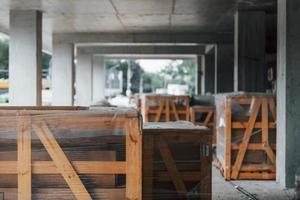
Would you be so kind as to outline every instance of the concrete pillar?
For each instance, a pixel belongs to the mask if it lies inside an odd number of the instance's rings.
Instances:
[[[215,51],[213,48],[212,51],[208,52],[207,53],[207,54],[203,56],[203,61],[202,65],[203,69],[202,70],[203,74],[202,83],[202,94],[204,94],[209,93],[214,94],[215,90]]]
[[[92,93],[93,89],[92,88],[93,79],[92,72],[93,74],[92,65],[92,56],[88,54],[79,54],[77,56],[76,73],[75,71],[76,77],[75,75],[76,87],[75,104],[79,106],[90,106],[92,103]]]
[[[232,92],[234,91],[234,51],[233,44],[217,44],[215,48],[215,93],[219,93]]]
[[[204,62],[204,56],[202,55],[198,55],[197,58],[196,75],[195,80],[196,78],[195,83],[196,81],[195,86],[195,92],[198,96],[199,95],[203,94],[204,80],[205,76],[204,78],[205,71]]]
[[[106,77],[105,62],[104,57],[100,56],[94,56],[93,59],[93,103],[95,103],[105,99],[105,91]]]
[[[74,44],[53,44],[52,70],[52,105],[59,106],[69,106],[73,105],[74,93]]]
[[[238,11],[235,15],[235,36],[234,40],[235,44],[234,67],[235,65],[235,83],[234,87],[235,91],[258,92],[266,92],[267,68],[265,62],[266,46],[265,48],[266,32],[266,16],[265,12],[261,11]]]
[[[42,101],[41,96],[42,83],[41,80],[42,71],[41,73],[42,57],[42,13],[39,11],[29,10],[31,11],[23,10],[10,10],[10,30],[9,67],[9,99],[11,105],[26,105],[28,106],[41,105]]]
[[[299,126],[300,116],[300,92],[299,94],[300,88],[299,80],[300,74],[300,61],[299,57],[300,47],[300,26],[295,24],[299,24],[300,12],[300,5],[298,0],[278,0],[278,46],[277,79],[277,157],[277,181],[284,187],[293,187],[295,179],[294,179],[296,170],[300,165],[300,150],[299,146],[300,136]]]

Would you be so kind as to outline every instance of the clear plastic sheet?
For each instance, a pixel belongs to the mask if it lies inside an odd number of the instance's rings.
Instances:
[[[211,144],[211,130],[205,127],[197,127],[189,122],[182,121],[178,122],[158,123],[145,123],[143,130],[143,200],[160,199],[211,199],[211,177],[211,165],[212,161]]]
[[[240,92],[236,93],[228,93],[215,95],[216,113],[217,150],[216,152],[219,166],[227,179],[273,179],[275,176],[275,165],[276,151],[275,147],[276,141],[276,108],[274,96],[262,93],[247,93]],[[241,150],[245,147],[245,151]]]
[[[82,109],[66,109],[66,107],[40,108],[29,107],[25,108],[17,107],[0,109],[0,193],[5,200],[28,199],[54,200],[93,199],[141,199],[141,141],[141,118],[135,110],[123,108],[97,108],[89,110]]]

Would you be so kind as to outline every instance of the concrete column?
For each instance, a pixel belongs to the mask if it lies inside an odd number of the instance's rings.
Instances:
[[[196,81],[195,87],[195,91],[197,95],[199,95],[203,94],[204,80],[205,77],[204,76],[205,73],[204,60],[205,59],[203,55],[198,55],[197,58],[196,75],[195,80],[196,78],[195,83]]]
[[[42,14],[40,11],[14,10],[10,10],[10,29],[9,68],[9,97],[11,105],[26,105],[28,106],[41,105],[42,102],[41,95],[42,84],[41,79],[42,71],[41,73],[42,53]]]
[[[258,92],[266,92],[267,68],[265,62],[266,46],[265,48],[266,32],[266,16],[265,12],[261,11],[238,11],[235,15],[235,53],[234,57],[235,75],[235,91]]]
[[[69,106],[73,105],[74,93],[74,44],[53,44],[52,70],[52,105],[59,106]]]
[[[233,44],[217,44],[215,48],[215,93],[219,93],[232,92],[234,91],[234,51]]]
[[[300,74],[300,61],[299,57],[300,47],[300,25],[298,27],[300,15],[300,5],[298,0],[278,0],[278,46],[277,79],[277,157],[277,181],[284,187],[294,187],[295,178],[294,180],[296,170],[300,165],[300,150],[299,146],[300,136],[299,126],[300,116],[300,92],[299,94],[300,88],[299,80]]]
[[[98,56],[94,56],[93,59],[93,103],[95,103],[105,99],[105,91],[106,77],[105,62],[104,57]]]
[[[75,104],[79,106],[90,106],[92,103],[92,93],[93,89],[92,88],[93,79],[92,72],[93,74],[92,65],[92,56],[88,54],[81,54],[77,55],[76,73],[76,77],[75,79],[76,83],[76,87]]]
[[[202,66],[203,68],[202,73],[203,71],[202,86],[202,94],[204,94],[209,93],[214,94],[215,90],[215,51],[213,48],[210,52],[207,52],[207,54],[203,56],[203,61]]]

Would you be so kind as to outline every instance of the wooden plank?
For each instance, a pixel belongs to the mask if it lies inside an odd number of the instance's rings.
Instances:
[[[248,122],[232,122],[232,129],[244,129],[248,126]],[[274,122],[269,122],[268,125],[269,129],[275,129],[276,127],[276,123]],[[262,122],[256,122],[254,126],[254,128],[259,129],[261,129],[263,125],[262,126]]]
[[[270,98],[269,97],[269,101],[270,109],[274,120],[276,123],[277,116],[276,107],[274,97]]]
[[[190,111],[190,116],[191,114],[190,118],[192,123],[195,124],[196,124],[196,110],[192,107]]]
[[[254,172],[255,173],[247,172],[240,172],[239,176],[238,177],[239,179],[250,180],[275,180],[276,178],[276,173],[270,173],[264,172],[266,173]]]
[[[248,144],[248,146],[247,150],[265,150],[264,144],[262,143],[256,143],[258,144],[253,143],[252,144]],[[231,146],[232,150],[239,150],[240,148],[240,144],[232,144]],[[270,144],[271,149],[275,149],[274,150],[276,149],[276,144],[272,144],[271,146]]]
[[[166,102],[165,106],[166,112],[165,116],[166,118],[166,122],[169,122],[171,117],[170,114],[170,107],[171,99],[169,98],[165,98],[165,104]]]
[[[248,146],[252,131],[257,117],[261,103],[261,99],[259,98],[255,98],[253,106],[253,108],[251,111],[250,117],[249,119],[248,126],[245,131],[241,146],[240,144],[240,149],[236,158],[234,166],[232,171],[231,178],[233,179],[237,179],[238,177],[239,171],[241,167],[246,151]],[[231,145],[230,146],[231,148]]]
[[[171,107],[175,117],[176,121],[179,121],[180,120],[179,115],[178,113],[174,102],[169,103],[171,104]]]
[[[160,103],[159,108],[156,114],[155,121],[155,122],[159,122],[162,114],[162,112],[164,108],[166,103],[164,98],[160,97],[159,100]]]
[[[126,185],[126,199],[129,200],[138,200],[142,199],[142,144],[142,136],[140,130],[140,123],[138,119],[131,119],[127,121],[126,130]]]
[[[18,200],[31,200],[31,182],[32,184],[31,176],[32,172],[31,171],[31,117],[29,116],[19,116],[18,118],[17,116],[18,122],[17,128],[18,136],[17,144],[18,154],[17,168],[18,180]]]
[[[269,119],[268,121],[269,115],[268,104],[268,100],[265,98],[263,98],[262,101],[262,143],[267,144],[269,144],[269,132],[268,123]]]
[[[72,196],[72,191],[69,190],[71,189],[65,188],[35,188],[33,194],[33,199],[51,200],[55,199],[60,200],[68,200],[73,199]],[[93,197],[93,199],[101,199],[108,200],[106,199],[113,200],[118,200],[125,199],[125,189],[123,188],[92,188],[94,189],[90,189],[90,191]],[[0,193],[4,193],[5,195],[5,200],[15,200],[17,195],[17,189],[15,188],[0,188]]]
[[[71,163],[75,170],[79,174],[126,174],[126,162],[120,161],[72,161]],[[33,161],[32,164],[32,174],[60,174],[60,172],[57,167],[53,161]],[[17,174],[17,162],[15,161],[0,161],[0,174]]]
[[[231,174],[231,137],[231,116],[231,103],[232,105],[231,99],[226,99],[225,106],[225,110],[226,120],[225,124],[226,124],[225,130],[226,128],[225,133],[226,133],[225,138],[226,143],[225,144],[225,168],[224,166],[225,174],[224,172],[225,178],[226,180],[230,180]]]
[[[268,164],[243,164],[240,170],[240,172],[257,172],[261,171],[259,172],[268,171],[275,172],[275,168],[274,165]]]
[[[266,150],[267,155],[271,161],[275,166],[276,163],[276,158],[275,154],[271,148],[268,144],[265,144],[264,146],[265,152]]]
[[[207,127],[208,125],[208,123],[212,120],[213,112],[214,111],[209,111],[207,115],[205,121],[204,119],[204,123]]]
[[[90,200],[92,199],[90,195],[81,181],[75,170],[70,162],[57,142],[50,130],[45,122],[41,122],[38,124],[34,124],[32,125],[35,132],[41,141],[47,151],[58,169],[61,175],[62,175],[69,186],[75,197],[79,200]]]
[[[162,158],[167,169],[174,185],[178,193],[187,193],[187,190],[185,185],[181,177],[179,172],[176,167],[175,162],[171,153],[169,149],[167,144],[162,136],[158,136],[156,140],[156,142]]]
[[[183,171],[179,173],[184,182],[201,182],[203,178],[208,177],[209,175],[208,173],[204,173],[197,171]],[[169,172],[160,172],[162,171],[155,173],[154,177],[153,177],[156,181],[161,182],[169,182],[173,180],[171,178]]]

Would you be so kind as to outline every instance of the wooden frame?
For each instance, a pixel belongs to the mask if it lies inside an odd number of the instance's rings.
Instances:
[[[214,107],[206,106],[192,106],[190,109],[190,121],[194,124],[200,126],[204,126],[209,127],[212,131],[212,144],[216,144],[216,140],[215,121],[215,109]],[[205,116],[202,121],[198,121],[197,119],[197,115],[199,114],[201,114],[205,115]]]
[[[175,122],[171,123],[146,123],[143,130],[143,199],[150,200],[158,198],[171,199],[186,199],[192,187],[194,196],[189,197],[193,199],[211,199],[211,163],[212,159],[211,148],[211,137],[209,129],[198,128],[187,122]],[[170,187],[174,187],[173,191],[164,190],[161,194],[157,189],[163,189],[167,183]],[[185,158],[185,161],[177,160],[179,155],[174,152],[180,151]],[[194,158],[188,156],[192,156],[199,155],[199,162],[200,168],[195,162]],[[181,145],[189,145],[189,147],[184,146],[184,151],[180,150]],[[185,155],[187,150],[192,151],[189,155]],[[165,165],[165,170],[161,170],[161,165]],[[159,188],[159,184],[163,184],[162,188]],[[200,188],[195,188],[197,184]],[[180,166],[177,165],[179,161]]]
[[[140,122],[139,117],[136,111],[126,109],[104,108],[91,111],[75,110],[60,110],[55,113],[53,110],[45,110],[42,112],[36,112],[37,109],[22,111],[10,111],[8,116],[0,115],[0,129],[5,128],[15,129],[17,132],[17,161],[0,161],[0,175],[18,175],[18,188],[0,188],[0,191],[7,195],[7,199],[11,199],[28,200],[33,198],[32,183],[32,175],[59,174],[63,177],[71,191],[60,189],[60,190],[48,188],[35,189],[35,196],[39,196],[44,199],[52,199],[48,192],[59,191],[70,199],[70,195],[79,200],[92,199],[102,199],[104,194],[108,199],[120,199],[120,196],[130,200],[142,199],[142,195],[141,182],[142,178],[141,163],[142,156],[141,149],[141,139]],[[94,129],[107,130],[122,129],[125,133],[125,139],[126,157],[125,161],[82,161],[70,160],[65,153],[56,139],[52,128],[67,129],[73,128],[78,129]],[[98,188],[88,191],[86,187],[80,178],[79,174],[95,175],[102,174],[122,174],[126,175],[126,186],[125,190],[121,188],[106,189]],[[31,161],[31,154],[32,138],[35,134],[48,153],[52,161]],[[16,112],[18,115],[12,115],[12,112]],[[90,191],[94,194],[92,198]]]
[[[145,122],[164,122],[177,121],[182,120],[189,121],[190,104],[190,100],[189,96],[185,96],[183,95],[179,96],[165,95],[145,95],[143,98],[142,106],[142,110],[143,118]],[[181,103],[181,105],[177,105],[177,101]]]
[[[276,178],[276,109],[274,97],[269,95],[255,94],[230,96],[219,97],[217,108],[217,143],[217,166],[220,169],[226,180],[247,179],[256,179],[271,180]],[[238,109],[244,109],[243,113],[234,113]],[[245,109],[250,111],[245,113]]]

